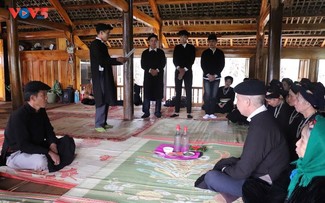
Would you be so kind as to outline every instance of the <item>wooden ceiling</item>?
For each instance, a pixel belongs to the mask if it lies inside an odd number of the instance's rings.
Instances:
[[[164,48],[171,48],[180,42],[176,32],[182,29],[188,30],[191,34],[189,42],[198,47],[207,47],[207,36],[211,33],[215,33],[219,36],[218,47],[236,48],[255,47],[258,27],[262,28],[262,32],[265,34],[264,45],[267,46],[268,40],[268,25],[270,5],[269,0],[142,0],[133,0],[134,30],[134,47],[143,48],[147,46],[146,39],[149,33],[162,31],[163,36],[161,40]],[[114,28],[108,43],[111,48],[122,48],[123,13],[129,9],[126,0],[16,0],[16,7],[45,7],[49,8],[47,19],[18,19],[18,35],[20,40],[52,39],[66,37],[80,49],[88,49],[89,44],[96,37],[95,24],[100,23],[110,23]],[[286,48],[317,47],[325,47],[325,0],[284,0],[283,18],[282,22],[282,46]],[[9,13],[7,9],[0,9],[0,21],[8,18]],[[5,34],[7,26],[3,25],[3,33]]]

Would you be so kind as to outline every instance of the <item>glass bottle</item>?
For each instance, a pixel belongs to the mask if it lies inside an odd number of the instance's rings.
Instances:
[[[180,127],[179,123],[176,127],[176,133],[174,139],[174,152],[180,152],[181,150],[181,136],[180,131]]]
[[[181,144],[182,148],[181,149],[183,153],[187,153],[189,150],[189,137],[187,132],[188,130],[187,126],[184,126],[184,130],[182,135],[181,138]]]

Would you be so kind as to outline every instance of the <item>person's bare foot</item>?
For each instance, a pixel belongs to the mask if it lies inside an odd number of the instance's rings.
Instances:
[[[219,203],[226,203],[226,201],[223,196],[219,193],[220,194],[218,194],[214,196],[214,200]]]
[[[230,195],[226,193],[221,193],[217,194],[214,198],[217,202],[224,203],[231,203],[238,199],[238,197]]]

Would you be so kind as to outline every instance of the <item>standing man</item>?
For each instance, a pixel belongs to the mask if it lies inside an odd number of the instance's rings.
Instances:
[[[237,105],[238,109],[242,115],[247,116],[247,120],[250,122],[248,131],[241,156],[238,158],[232,157],[219,160],[213,169],[208,172],[196,182],[196,186],[203,189],[209,189],[220,193],[226,198],[227,202],[231,202],[242,196],[242,187],[246,179],[253,178],[268,185],[272,185],[273,181],[277,179],[282,171],[286,168],[289,163],[289,154],[288,149],[284,135],[280,129],[274,117],[269,113],[264,105],[265,93],[265,86],[263,82],[258,80],[248,80],[237,85],[234,90],[237,94]]]
[[[157,118],[161,118],[161,102],[163,97],[164,83],[163,85],[164,73],[164,68],[166,64],[166,59],[165,54],[163,50],[157,47],[158,40],[158,36],[152,33],[148,38],[149,44],[149,48],[143,51],[141,58],[141,67],[144,71],[144,98],[143,109],[144,115],[140,118],[148,118],[150,115],[150,101],[156,101],[155,108],[155,113],[154,113]]]
[[[201,56],[201,67],[203,71],[204,99],[204,109],[206,113],[203,117],[205,119],[209,119],[209,118],[213,119],[218,118],[214,114],[217,101],[217,95],[221,77],[221,73],[224,68],[225,64],[225,57],[223,51],[217,48],[216,49],[217,40],[217,36],[214,34],[210,34],[208,37],[208,44],[209,48],[204,51]]]
[[[55,134],[45,109],[47,102],[47,92],[50,88],[49,86],[39,81],[31,81],[26,84],[24,88],[24,98],[25,104],[12,113],[8,121],[4,134],[4,140],[1,153],[1,165],[6,165],[11,168],[19,170],[31,170],[40,171],[49,170],[49,172],[54,172],[60,170],[65,166],[71,164],[75,156],[75,143],[73,139],[67,136],[58,139]]]
[[[114,127],[107,124],[107,117],[109,105],[115,105],[117,98],[117,92],[112,69],[112,65],[121,65],[127,61],[127,58],[123,57],[113,58],[110,57],[106,44],[105,44],[108,39],[109,34],[113,27],[108,24],[103,24],[101,23],[96,26],[97,38],[91,43],[90,47],[90,51],[91,69],[92,74],[93,90],[95,101],[96,106],[95,127],[96,132],[106,132],[106,129]]]
[[[175,117],[179,116],[180,107],[182,90],[182,84],[184,79],[185,88],[186,92],[186,96],[187,118],[191,119],[193,116],[191,115],[192,99],[192,83],[193,79],[192,66],[195,60],[195,47],[192,45],[187,43],[188,37],[190,33],[185,30],[181,30],[178,34],[180,37],[180,44],[175,47],[173,54],[173,62],[176,68],[175,73],[175,88],[176,92],[175,107],[175,113],[170,117]]]

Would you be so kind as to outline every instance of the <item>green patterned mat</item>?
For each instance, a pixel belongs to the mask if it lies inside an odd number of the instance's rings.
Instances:
[[[91,200],[93,202],[148,202],[152,203],[159,202],[215,202],[214,197],[217,193],[211,191],[199,189],[193,186],[195,181],[199,176],[212,168],[217,161],[223,157],[240,156],[243,147],[218,144],[212,144],[208,145],[208,149],[201,158],[194,160],[181,161],[165,159],[153,153],[154,149],[162,142],[143,139],[122,154],[94,175],[88,178],[82,183],[61,197],[60,200],[64,202],[86,202]]]
[[[180,124],[181,128],[188,125],[188,133],[190,137],[190,141],[194,143],[222,143],[243,144],[247,134],[248,126],[234,124],[227,121],[203,121],[199,120],[177,119],[162,119],[157,121],[150,127],[137,136],[140,137],[157,140],[167,140],[172,141],[174,137],[176,129],[176,125]]]

